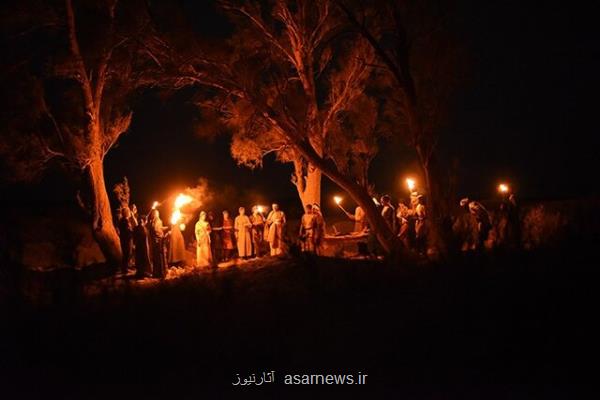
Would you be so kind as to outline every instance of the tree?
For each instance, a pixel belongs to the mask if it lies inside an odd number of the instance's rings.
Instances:
[[[127,105],[129,99],[139,88],[153,84],[162,70],[152,50],[161,43],[155,40],[145,4],[137,1],[121,2],[111,0],[96,2],[76,2],[65,0],[64,4],[31,1],[14,3],[9,15],[3,15],[4,25],[8,34],[6,38],[8,61],[3,69],[3,81],[14,89],[5,93],[17,99],[2,99],[11,106],[3,116],[3,128],[8,139],[3,142],[0,151],[16,171],[24,172],[19,178],[30,178],[42,172],[49,163],[57,161],[82,174],[88,187],[81,199],[89,213],[94,236],[108,261],[115,262],[121,258],[121,249],[114,225],[104,177],[103,161],[106,154],[130,125],[133,111]]]
[[[431,239],[439,251],[445,252],[446,247],[442,224],[449,211],[449,207],[443,200],[443,176],[437,153],[440,128],[447,122],[450,99],[460,79],[462,66],[461,53],[448,27],[447,15],[435,1],[377,1],[366,3],[335,0],[337,6],[354,28],[371,46],[382,68],[388,71],[392,89],[388,94],[389,99],[387,113],[395,120],[404,121],[404,135],[410,145],[415,149],[425,181],[432,224]]]
[[[364,209],[373,229],[384,249],[391,253],[396,247],[396,238],[375,207],[366,177],[369,163],[376,151],[376,126],[378,103],[369,98],[368,87],[373,75],[371,65],[373,54],[370,45],[358,35],[349,35],[338,13],[329,0],[289,2],[278,0],[262,9],[257,2],[221,3],[234,22],[236,29],[230,40],[220,46],[191,48],[193,55],[185,58],[178,73],[177,84],[181,86],[196,84],[212,87],[215,91],[199,101],[204,108],[222,115],[235,130],[231,152],[243,165],[258,166],[266,153],[275,152],[281,160],[294,162],[294,181],[303,204],[320,202],[321,173],[325,175],[347,192]]]

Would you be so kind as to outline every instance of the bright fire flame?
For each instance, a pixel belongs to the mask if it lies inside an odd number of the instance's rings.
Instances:
[[[498,191],[502,193],[506,193],[509,192],[509,186],[507,184],[501,183],[498,187]]]
[[[182,216],[182,215],[179,209],[175,209],[171,217],[171,223],[172,225],[176,225],[180,220]]]
[[[153,210],[156,209],[159,204],[159,203],[158,201],[154,201],[152,205],[152,208]]]
[[[343,199],[342,197],[338,196],[334,196],[334,200],[337,205],[340,205]]]
[[[264,211],[264,207],[262,205],[258,205],[257,207],[257,211],[260,213],[263,213]]]
[[[183,231],[184,231],[186,227],[187,226],[183,223],[179,225],[180,230]]]
[[[183,206],[192,202],[193,200],[191,196],[183,194],[179,194],[175,200],[174,207],[177,209],[181,208]]]
[[[416,183],[414,179],[408,178],[406,179],[406,183],[408,187],[408,188],[411,192],[413,191],[416,185]]]

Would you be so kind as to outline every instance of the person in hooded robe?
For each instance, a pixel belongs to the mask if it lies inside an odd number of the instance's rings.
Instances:
[[[261,257],[262,253],[263,241],[263,233],[264,229],[265,219],[263,215],[259,210],[258,206],[252,206],[252,214],[250,217],[250,221],[252,225],[251,233],[252,239],[253,257]]]
[[[133,234],[133,239],[135,247],[135,255],[136,277],[141,278],[150,277],[152,273],[151,267],[149,246],[148,239],[148,231],[146,227],[146,218],[142,216],[143,217],[139,217],[138,224],[134,229]]]
[[[165,231],[169,228],[164,226],[160,217],[159,210],[153,209],[151,213],[151,217],[149,223],[149,231],[151,250],[153,273],[154,278],[164,279],[166,277],[167,267],[166,269],[167,263],[164,245]]]
[[[302,251],[314,253],[315,251],[315,233],[317,226],[315,215],[313,212],[313,207],[310,203],[305,206],[305,212],[302,217],[301,220],[299,233],[299,237],[302,244]]]
[[[174,224],[171,229],[170,234],[169,248],[168,255],[168,262],[170,266],[180,266],[184,263],[185,259],[185,244],[183,235],[179,224]]]
[[[125,276],[128,270],[132,254],[133,254],[133,231],[135,223],[130,210],[127,206],[121,209],[121,216],[118,224],[119,236],[122,252],[121,271]]]
[[[223,252],[223,261],[227,261],[232,258],[235,249],[234,242],[234,221],[230,218],[229,213],[226,209],[222,214],[223,218],[221,230],[221,240]]]
[[[345,210],[343,210],[346,215],[350,220],[354,221],[354,228],[353,232],[358,233],[365,232],[368,228],[366,217],[366,215],[361,206],[356,206],[354,214],[351,214]]]
[[[391,230],[395,233],[396,231],[396,225],[395,221],[396,219],[396,215],[395,210],[391,203],[391,199],[389,195],[383,195],[380,200],[382,207],[381,214],[383,218],[386,222]]]
[[[234,228],[235,234],[238,253],[238,256],[243,259],[246,259],[252,256],[252,235],[251,230],[252,228],[252,224],[249,217],[245,213],[245,207],[239,207],[239,215],[235,217],[234,224]]]
[[[267,239],[269,243],[271,256],[281,255],[284,251],[284,236],[286,220],[284,212],[280,210],[278,204],[274,203],[271,211],[267,217],[266,226],[268,230],[268,235]]]
[[[413,216],[413,210],[405,205],[403,202],[399,202],[397,210],[397,217],[399,224],[399,231],[398,236],[404,247],[408,249],[411,248],[410,229],[410,220]]]
[[[207,211],[206,221],[208,222],[211,229],[210,232],[210,242],[213,266],[217,266],[219,261],[221,258],[221,238],[220,231],[216,225],[216,219],[212,211]]]
[[[213,265],[213,258],[211,250],[211,239],[210,235],[211,231],[211,227],[209,223],[206,219],[206,212],[201,211],[198,220],[195,225],[196,249],[196,266],[201,268],[211,266]]]

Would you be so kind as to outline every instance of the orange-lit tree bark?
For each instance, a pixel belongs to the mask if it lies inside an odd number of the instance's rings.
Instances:
[[[196,55],[180,68],[177,85],[184,86],[193,84],[206,85],[216,89],[218,94],[209,101],[198,101],[201,105],[225,116],[235,128],[232,150],[233,155],[247,165],[260,164],[263,156],[274,151],[281,160],[294,162],[294,180],[302,203],[319,203],[321,174],[326,176],[343,189],[363,208],[380,243],[388,253],[397,249],[397,241],[373,203],[365,173],[369,167],[349,168],[349,163],[356,167],[358,158],[364,164],[370,161],[373,130],[355,131],[356,139],[340,134],[345,113],[357,113],[357,107],[368,102],[368,88],[373,71],[370,65],[373,55],[369,45],[358,36],[345,34],[341,16],[329,1],[297,1],[292,10],[287,2],[279,0],[267,9],[261,9],[256,2],[233,3],[225,2],[221,3],[232,19],[237,30],[231,39],[212,52],[199,48]],[[366,107],[375,117],[377,107]]]
[[[30,45],[32,54],[24,54],[22,63],[25,72],[14,71],[16,78],[31,83],[26,86],[25,105],[28,113],[20,115],[20,122],[7,128],[11,137],[2,152],[14,156],[22,156],[19,161],[28,173],[41,172],[50,161],[57,160],[82,173],[87,187],[79,200],[89,213],[94,237],[109,262],[117,262],[121,257],[121,250],[113,219],[105,181],[103,164],[105,155],[130,125],[132,114],[127,105],[127,97],[137,89],[153,82],[156,63],[153,59],[150,42],[143,40],[149,29],[144,14],[144,3],[129,2],[124,5],[115,0],[93,3],[65,1],[62,6],[46,5],[35,10],[26,6],[25,18],[20,23],[28,28],[17,34],[16,46]],[[39,35],[47,35],[51,39],[43,46],[35,46],[41,42]],[[41,59],[46,67],[42,70],[36,69]],[[25,117],[29,117],[30,125],[23,127]],[[30,20],[35,20],[34,28],[29,28]],[[28,35],[36,34],[29,42]],[[29,64],[32,58],[37,64]]]
[[[389,72],[393,90],[390,94],[390,104],[394,104],[395,118],[405,121],[406,128],[404,132],[410,145],[414,148],[421,167],[426,187],[431,225],[431,234],[432,244],[443,254],[446,250],[446,242],[443,232],[442,223],[448,212],[448,205],[443,199],[443,184],[444,180],[436,149],[440,127],[446,120],[451,94],[459,79],[460,73],[459,51],[446,29],[444,15],[429,2],[396,2],[382,1],[365,4],[342,0],[335,0],[336,4],[356,30],[371,46],[376,55],[379,64]]]

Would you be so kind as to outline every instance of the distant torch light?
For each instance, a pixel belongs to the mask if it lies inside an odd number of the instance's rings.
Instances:
[[[415,188],[416,184],[415,180],[410,178],[407,178],[406,181],[407,186],[410,192],[413,192]]]
[[[339,206],[341,203],[343,199],[342,197],[338,196],[334,196],[334,200],[337,205]]]
[[[501,193],[508,193],[509,191],[509,186],[507,184],[501,183],[498,187],[498,191]]]
[[[157,208],[159,204],[158,201],[154,201],[152,205],[152,208],[153,210]]]
[[[258,205],[257,207],[257,211],[260,213],[263,213],[264,211],[264,207],[262,205]]]
[[[186,226],[184,223],[181,223],[179,226],[180,230],[183,231],[185,230]]]

